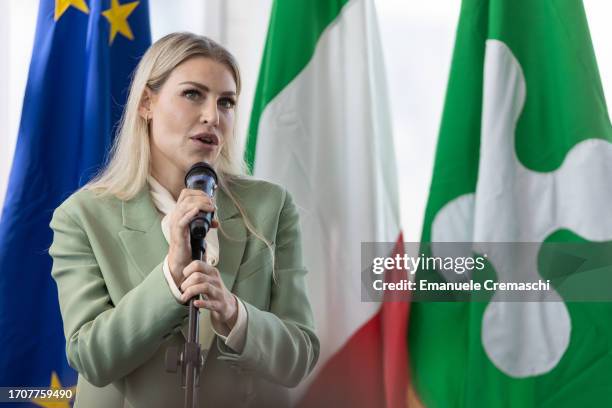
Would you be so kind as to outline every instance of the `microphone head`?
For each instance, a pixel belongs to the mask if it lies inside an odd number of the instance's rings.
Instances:
[[[198,162],[191,166],[185,177],[185,184],[186,188],[202,190],[212,198],[217,187],[218,177],[212,166],[205,162]]]
[[[198,162],[189,169],[185,177],[185,184],[187,188],[204,191],[209,197],[213,198],[217,187],[217,175],[212,166],[205,162]],[[192,238],[204,239],[211,225],[214,214],[214,212],[206,213],[200,211],[198,215],[190,222],[190,234]]]

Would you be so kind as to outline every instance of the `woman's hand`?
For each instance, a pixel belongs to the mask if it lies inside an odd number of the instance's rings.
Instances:
[[[175,208],[169,215],[170,239],[168,255],[168,263],[171,274],[177,286],[180,286],[185,277],[183,273],[186,266],[192,262],[192,258],[189,229],[189,223],[195,218],[199,211],[207,212],[211,212],[215,210],[214,203],[212,199],[201,190],[187,189],[183,189],[180,194]],[[213,219],[211,227],[216,229],[218,222]]]
[[[181,302],[183,303],[200,294],[204,295],[204,300],[197,298],[194,302],[195,307],[205,308],[211,311],[211,319],[216,331],[220,331],[222,335],[227,335],[234,326],[236,322],[238,311],[237,299],[225,286],[217,269],[201,261],[194,260],[183,270],[184,280],[180,287],[182,293]]]

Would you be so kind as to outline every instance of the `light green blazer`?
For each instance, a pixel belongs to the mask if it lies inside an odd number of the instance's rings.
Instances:
[[[164,360],[167,347],[184,345],[188,308],[175,300],[161,270],[168,248],[160,227],[160,217],[151,200],[147,187],[129,201],[97,197],[90,191],[79,191],[67,199],[55,212],[50,225],[54,231],[54,240],[49,252],[53,258],[52,275],[57,284],[66,340],[66,351],[69,364],[79,372],[75,406],[81,408],[147,407],[183,407],[184,392],[180,387],[180,375],[165,372]],[[231,190],[257,230],[274,244],[274,280],[272,257],[267,245],[249,233],[237,208],[220,188],[217,193],[220,257],[218,268],[225,285],[244,302],[248,318],[245,347],[240,355],[215,338],[200,376],[199,407],[245,406],[285,406],[289,404],[288,388],[296,385],[311,371],[318,358],[319,343],[313,329],[313,318],[305,287],[306,270],[302,262],[298,214],[290,196],[284,189],[267,182],[245,179],[232,184]]]

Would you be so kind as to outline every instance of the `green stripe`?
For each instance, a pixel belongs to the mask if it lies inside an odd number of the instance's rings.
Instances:
[[[321,34],[339,14],[342,8],[349,0],[275,0],[272,7],[269,28],[251,115],[245,154],[245,158],[250,172],[253,170],[260,117],[267,104],[277,96],[299,73],[307,64],[313,56],[315,48]]]

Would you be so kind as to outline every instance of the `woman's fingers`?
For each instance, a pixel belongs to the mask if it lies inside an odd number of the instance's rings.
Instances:
[[[193,285],[207,282],[216,285],[216,284],[213,280],[214,278],[208,275],[198,272],[196,272],[189,275],[181,284],[180,288],[181,292],[185,292],[189,287]]]
[[[194,305],[199,308],[205,308],[213,312],[212,317],[214,321],[226,322],[232,319],[236,320],[237,307],[237,298],[228,291],[225,286],[217,269],[208,265],[201,261],[193,261],[183,270],[186,277],[180,287],[183,292],[181,296],[181,303],[185,303],[190,299],[194,298]],[[204,298],[199,298],[200,294]]]
[[[221,309],[221,303],[218,301],[212,300],[208,300],[198,299],[194,301],[194,305],[199,308],[204,308],[214,312],[214,311],[219,312]]]
[[[191,189],[185,188],[183,189],[182,189],[177,200],[177,204],[181,202],[188,197],[197,196],[209,197],[208,195],[201,190]]]
[[[194,305],[199,308],[202,308],[207,309],[211,311],[214,319],[215,314],[220,314],[223,309],[223,305],[222,302],[216,300],[202,299],[198,299],[194,301]]]
[[[181,205],[185,203],[201,202],[206,204],[210,207],[205,210],[210,211],[214,210],[214,200],[209,196],[201,190],[183,189],[177,201],[177,205]]]
[[[183,293],[181,297],[181,302],[184,303],[188,300],[201,294],[205,296],[205,299],[196,299],[196,306],[206,308],[214,311],[223,309],[223,296],[225,288],[223,284],[219,273],[217,269],[201,261],[196,260],[190,263],[183,271],[185,279],[179,287]]]
[[[202,212],[212,212],[215,210],[214,203],[208,196],[202,195],[204,196],[190,196],[186,198],[180,203],[177,202],[177,207],[182,211],[188,211],[195,207],[199,208]]]
[[[216,300],[221,290],[209,282],[204,282],[206,283],[195,284],[187,288],[183,293],[181,297],[181,301],[184,302],[191,298],[201,294],[206,296],[210,300]]]
[[[177,225],[181,230],[185,227],[186,227],[199,211],[199,209],[197,208],[192,208],[192,209],[188,211],[181,217],[177,223]]]
[[[180,194],[175,208],[170,218],[171,222],[171,227],[174,238],[183,237],[186,232],[187,225],[195,218],[199,211],[206,212],[210,212],[215,211],[215,205],[212,199],[202,191],[189,189],[183,189]],[[218,226],[218,222],[214,219],[211,225],[214,229]]]
[[[218,277],[220,272],[214,267],[205,263],[204,261],[194,260],[184,268],[183,273],[185,278],[189,277],[192,273],[198,272],[214,277]]]
[[[179,229],[179,231],[181,231],[193,220],[200,210],[200,209],[196,207],[197,208],[193,208],[182,216],[176,224],[176,225]],[[213,218],[211,225],[211,228],[218,228],[219,224],[218,220],[217,220]]]
[[[214,201],[202,191],[187,189],[183,189],[180,194],[175,208],[173,211],[175,214],[175,218],[181,219],[188,213],[195,210],[197,207],[200,211],[209,212],[214,211]]]

